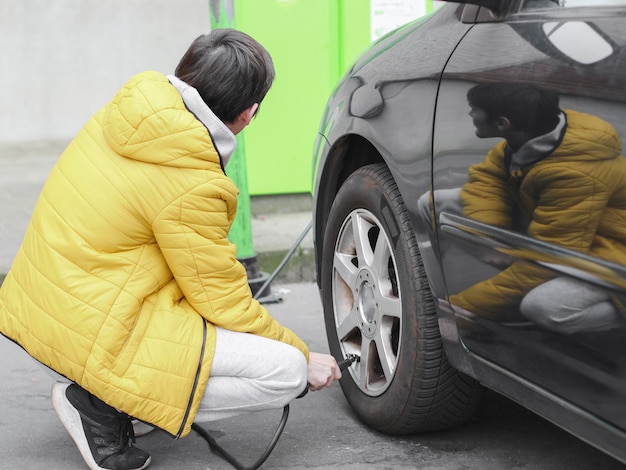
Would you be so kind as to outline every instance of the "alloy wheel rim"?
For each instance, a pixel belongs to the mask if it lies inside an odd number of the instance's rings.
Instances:
[[[396,262],[391,244],[382,224],[369,210],[357,209],[348,215],[341,226],[334,251],[332,284],[335,327],[343,355],[358,354],[361,360],[350,368],[349,372],[361,391],[370,396],[378,396],[385,392],[391,383],[397,367],[402,321],[401,291],[397,276]]]

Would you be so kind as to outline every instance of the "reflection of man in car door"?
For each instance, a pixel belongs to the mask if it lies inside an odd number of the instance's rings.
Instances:
[[[503,141],[492,148],[482,162],[469,168],[469,181],[460,190],[464,216],[492,225],[523,232],[536,239],[626,265],[626,160],[621,154],[621,142],[618,134],[610,124],[596,116],[559,108],[559,95],[528,84],[506,83],[488,83],[475,86],[467,93],[477,137],[503,137]],[[528,318],[548,328],[564,332],[604,329],[614,324],[619,316],[607,293],[575,280],[561,277],[551,280],[555,275],[540,267],[518,260],[495,276],[479,283],[451,297],[452,303],[467,310],[486,315],[518,308]]]

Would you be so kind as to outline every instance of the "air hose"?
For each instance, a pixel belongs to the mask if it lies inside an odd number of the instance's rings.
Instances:
[[[194,422],[190,428],[193,430],[207,442],[211,450],[223,458],[233,466],[236,470],[256,470],[262,465],[272,452],[283,432],[289,415],[289,403],[283,409],[282,416],[272,439],[259,459],[252,466],[246,466],[242,464],[231,454],[218,444],[212,436],[203,428]],[[312,226],[312,221],[311,221],[273,272],[254,297],[255,299],[263,293],[291,257],[301,243]],[[347,358],[338,362],[338,367],[342,372],[349,368],[353,363],[359,361],[360,357],[350,353]],[[305,389],[297,398],[303,397],[308,393],[308,384]]]
[[[312,221],[310,221],[303,231],[275,269],[272,273],[264,283],[258,290],[254,297],[257,301],[258,300],[263,304],[263,300],[258,297],[263,294],[277,276],[289,260],[293,255],[308,233],[312,227]]]
[[[289,403],[283,409],[282,416],[272,439],[259,459],[252,466],[246,466],[241,463],[230,453],[217,443],[213,437],[204,429],[195,423],[192,424],[191,429],[201,436],[208,444],[211,450],[223,458],[233,466],[236,470],[257,470],[262,465],[272,452],[283,432],[289,415]],[[338,367],[342,372],[349,368],[354,362],[358,362],[360,359],[359,355],[349,354],[346,359],[338,362]],[[308,392],[308,384],[305,390],[296,398],[303,398]]]

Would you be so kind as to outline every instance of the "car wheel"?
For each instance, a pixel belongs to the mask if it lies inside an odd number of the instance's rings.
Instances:
[[[479,403],[482,387],[474,380],[451,368],[446,359],[440,337],[434,303],[423,267],[410,217],[391,174],[384,164],[365,166],[351,175],[340,188],[330,212],[324,238],[321,268],[322,296],[326,328],[331,354],[341,359],[352,353],[361,357],[345,373],[340,383],[346,398],[364,422],[382,432],[401,434],[445,429],[467,421]]]

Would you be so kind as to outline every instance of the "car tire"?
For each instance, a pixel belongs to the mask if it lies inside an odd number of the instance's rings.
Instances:
[[[378,431],[393,434],[405,434],[446,429],[461,424],[470,418],[480,401],[482,387],[473,379],[451,368],[443,350],[434,303],[423,266],[409,214],[391,174],[383,163],[361,168],[348,177],[341,187],[330,210],[324,238],[321,266],[322,297],[327,335],[331,354],[340,359],[352,354],[361,358],[342,374],[341,387],[349,403],[364,422]]]

